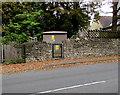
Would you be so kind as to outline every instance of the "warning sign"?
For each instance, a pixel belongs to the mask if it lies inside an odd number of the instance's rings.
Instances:
[[[55,40],[55,38],[53,34],[51,37],[51,38],[54,42]]]
[[[56,45],[55,48],[57,50],[59,50],[59,45]]]

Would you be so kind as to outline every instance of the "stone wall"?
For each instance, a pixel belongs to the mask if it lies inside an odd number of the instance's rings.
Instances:
[[[102,39],[104,38],[100,39],[96,38],[92,39],[86,39],[80,38],[82,39],[68,39],[64,41],[63,42],[63,58],[66,59],[70,59],[86,57],[103,56],[105,56],[118,55],[119,51],[118,52],[119,48],[118,50],[119,43],[119,39]],[[54,60],[54,58],[52,58],[52,45],[49,43],[42,42],[38,42],[33,44],[29,43],[31,44],[26,44],[25,46],[25,50],[26,62],[34,62],[46,60]]]
[[[64,57],[65,59],[69,59],[73,58],[71,59],[78,58],[87,57],[92,56],[90,57],[99,56],[105,56],[118,55],[118,52],[119,48],[118,50],[119,46],[118,48],[119,44],[119,39],[102,39],[104,38],[100,39],[96,38],[92,39],[86,39],[86,40],[81,38],[80,40],[79,38],[77,39],[66,40],[63,42],[64,46]]]
[[[51,44],[43,42],[38,42],[36,43],[31,43],[33,44],[30,43],[25,45],[25,50],[26,62],[34,62],[46,60],[52,60],[52,53]]]

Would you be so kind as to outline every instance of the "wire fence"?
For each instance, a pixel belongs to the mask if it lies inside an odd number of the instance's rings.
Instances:
[[[108,30],[110,31],[102,30],[83,30],[79,32],[79,36],[82,37],[95,38],[120,38],[120,31],[115,31],[115,32]]]

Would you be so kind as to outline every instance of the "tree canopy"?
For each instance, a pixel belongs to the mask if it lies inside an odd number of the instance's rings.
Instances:
[[[16,41],[19,43],[27,42],[29,38],[29,36],[36,36],[40,38],[40,35],[41,37],[43,31],[58,30],[58,31],[60,30],[67,31],[68,33],[68,37],[70,37],[74,34],[78,32],[79,28],[87,28],[89,24],[90,16],[90,14],[91,12],[96,13],[95,9],[97,4],[98,3],[93,3],[85,4],[82,2],[25,2],[21,3],[17,2],[3,2],[2,11],[3,20],[2,21],[3,31],[6,31],[3,38],[6,43],[8,42],[8,37],[9,39],[9,41]],[[24,40],[20,40],[23,36]],[[91,10],[88,10],[88,6],[89,8]],[[18,39],[16,38],[19,38],[19,41],[17,41]],[[12,36],[9,36],[10,35]]]
[[[70,37],[74,34],[78,32],[79,27],[83,27],[83,28],[87,27],[89,23],[89,19],[90,19],[85,9],[80,7],[80,4],[78,2],[70,3],[71,2],[67,3],[69,2],[65,3],[61,2],[62,3],[54,2],[50,3],[50,2],[48,3],[44,3],[42,6],[42,8],[45,12],[44,17],[45,15],[45,23],[47,23],[44,29],[46,30],[44,31],[51,30],[63,30],[68,32],[68,37]]]

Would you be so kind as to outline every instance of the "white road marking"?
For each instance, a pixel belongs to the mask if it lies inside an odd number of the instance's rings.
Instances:
[[[69,89],[75,88],[79,87],[92,85],[96,84],[105,83],[107,81],[97,81],[99,82],[94,82],[85,84],[72,86],[68,87],[60,88],[52,90],[45,91],[41,92],[38,92],[38,94],[45,93],[47,93],[59,91]]]

